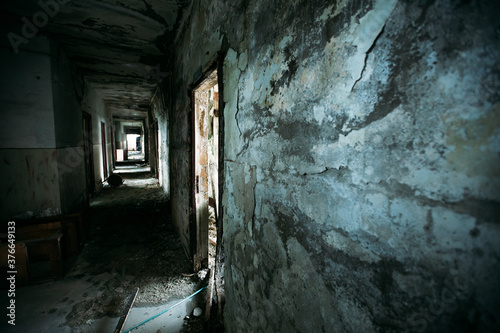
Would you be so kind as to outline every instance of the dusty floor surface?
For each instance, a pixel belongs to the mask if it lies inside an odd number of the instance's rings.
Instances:
[[[63,279],[42,284],[19,288],[17,298],[17,327],[7,326],[4,319],[0,325],[1,332],[106,332],[113,331],[132,291],[138,286],[139,293],[136,299],[133,312],[127,321],[126,329],[156,314],[158,310],[165,309],[203,287],[198,275],[190,276],[191,266],[169,219],[168,202],[157,182],[149,173],[122,173],[124,184],[115,188],[106,186],[98,197],[92,199],[87,218],[91,223],[88,242]],[[203,292],[171,312],[166,313],[134,331],[153,332],[203,332],[201,317],[195,318],[191,314],[195,306],[203,307]]]

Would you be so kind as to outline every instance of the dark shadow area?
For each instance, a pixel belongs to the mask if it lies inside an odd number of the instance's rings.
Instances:
[[[47,279],[42,283],[33,282],[16,290],[17,323],[15,327],[0,324],[0,332],[112,332],[124,310],[131,293],[138,287],[139,291],[125,327],[132,327],[185,299],[206,285],[206,272],[192,274],[192,266],[181,245],[180,240],[171,222],[168,199],[156,179],[141,167],[119,175],[123,178],[123,184],[114,188],[106,183],[99,195],[91,200],[89,209],[83,216],[86,243],[80,253],[64,273],[63,278]],[[204,332],[204,310],[206,292],[202,291],[176,308],[147,323],[136,331],[173,332]],[[198,307],[202,309],[203,315],[193,316],[193,310]],[[1,298],[2,305],[8,301]]]
[[[109,280],[102,285],[102,295],[98,299],[82,301],[76,304],[67,318],[67,323],[71,326],[78,326],[87,320],[104,316],[113,317],[119,316],[129,295],[136,288],[140,288],[134,307],[154,306],[176,299],[182,299],[196,291],[200,283],[198,276],[191,274],[192,268],[181,245],[180,240],[171,223],[168,200],[162,189],[149,172],[131,172],[120,174],[124,184],[117,187],[105,186],[100,195],[92,200],[90,209],[86,217],[91,221],[90,234],[90,241],[84,249],[70,276],[82,278],[100,283],[103,273],[109,274]],[[185,330],[192,332],[200,332],[203,326],[194,320],[190,326],[186,320]],[[202,293],[199,298],[203,305]]]

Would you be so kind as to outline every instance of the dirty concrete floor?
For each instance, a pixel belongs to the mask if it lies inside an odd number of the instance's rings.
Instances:
[[[120,173],[124,181],[123,185],[113,188],[106,184],[100,195],[92,200],[86,218],[90,221],[89,240],[63,279],[19,288],[16,295],[16,326],[12,327],[3,320],[0,324],[0,332],[112,332],[116,325],[130,295],[137,286],[140,290],[124,329],[130,328],[151,317],[199,290],[203,285],[198,275],[188,276],[193,271],[169,218],[169,203],[157,181],[148,172],[134,173]],[[132,332],[203,332],[202,318],[190,315],[196,306],[203,308],[203,292]],[[7,299],[2,299],[3,306]]]

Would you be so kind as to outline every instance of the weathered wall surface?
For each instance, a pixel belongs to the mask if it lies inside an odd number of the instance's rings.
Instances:
[[[38,37],[29,44],[34,50],[25,50],[17,54],[13,54],[5,47],[0,48],[1,67],[0,94],[2,120],[0,124],[0,148],[55,148],[53,102],[50,41],[43,37]]]
[[[95,185],[96,191],[100,191],[103,185],[104,177],[101,129],[101,122],[105,122],[107,130],[112,122],[111,118],[108,114],[105,104],[101,95],[89,84],[85,84],[85,90],[81,109],[91,115],[92,119],[92,130],[93,152],[94,171],[95,179]],[[111,174],[111,162],[110,158],[111,150],[111,138],[109,130],[106,131],[107,150],[107,165],[109,174]]]
[[[167,83],[163,83],[159,87],[151,103],[151,112],[153,120],[158,122],[158,136],[157,140],[158,144],[158,157],[159,161],[158,166],[159,170],[157,171],[159,182],[166,194],[170,195],[170,186],[169,165],[170,161],[169,146],[169,130],[168,126],[169,106],[169,97],[165,94],[169,94],[167,90],[169,88]],[[154,152],[150,152],[150,163],[153,167],[155,160]],[[157,134],[152,132],[152,127],[150,127],[150,136]]]
[[[220,51],[223,38],[216,26],[217,22],[211,22],[205,21],[205,5],[196,0],[187,10],[187,14],[181,21],[179,30],[181,34],[178,38],[177,50],[173,63],[176,64],[172,81],[173,86],[171,90],[173,105],[170,114],[169,134],[170,144],[171,206],[173,220],[177,225],[185,250],[190,248],[190,234],[189,221],[190,213],[191,171],[190,167],[191,153],[191,107],[188,90],[193,83],[199,78],[202,69]],[[197,17],[201,15],[200,21],[190,19],[193,17]],[[211,5],[216,5],[216,1]]]
[[[61,213],[58,173],[57,166],[57,159],[58,157],[56,149],[0,149],[0,177],[1,181],[0,194],[0,218],[3,223],[12,218],[28,218],[34,216],[47,216],[56,215]]]
[[[219,49],[229,49],[224,63],[225,141],[224,243],[226,254],[226,293],[225,322],[228,332],[315,332],[490,331],[499,328],[500,302],[500,242],[500,163],[500,61],[498,18],[500,8],[492,2],[470,1],[247,1],[194,1],[187,11],[179,29],[172,110],[172,197],[174,218],[188,239],[189,206],[190,110],[186,92],[198,72]]]
[[[55,145],[54,119],[50,48],[50,43],[45,37],[40,37],[33,40],[28,50],[24,50],[17,54],[12,54],[5,48],[0,49],[1,59],[0,63],[2,79],[0,83],[0,99],[2,120],[0,124],[0,218],[4,221],[16,216],[29,217],[35,215],[53,215],[61,212],[57,166],[57,152]]]
[[[56,44],[43,37],[38,37],[18,54],[12,54],[5,48],[1,48],[2,79],[0,83],[2,114],[0,145],[0,172],[2,180],[0,212],[2,219],[22,217],[54,215],[82,209],[85,202],[85,178],[81,146],[81,111],[77,95],[79,78],[75,69]]]
[[[76,68],[70,61],[57,43],[52,42],[51,55],[53,96],[54,112],[54,118],[56,138],[56,143],[58,147],[78,146],[82,146],[82,121],[81,102],[83,97],[84,87],[83,79],[79,74]]]
[[[83,144],[81,103],[83,96],[83,80],[76,69],[56,43],[53,43],[51,60],[52,68],[52,81],[53,93],[55,134],[57,150],[57,159],[59,183],[61,206],[61,212],[66,213],[73,211],[81,211],[85,208],[87,200],[87,192],[85,179],[85,158]]]

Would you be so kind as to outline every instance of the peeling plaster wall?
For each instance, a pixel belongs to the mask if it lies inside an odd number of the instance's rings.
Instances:
[[[500,330],[500,224],[500,109],[500,39],[497,19],[500,9],[494,2],[441,0],[410,2],[390,0],[360,1],[195,1],[187,8],[176,38],[172,123],[172,211],[185,243],[189,245],[190,149],[191,108],[186,93],[210,58],[219,50],[228,50],[224,63],[225,174],[224,207],[225,286],[226,290],[225,325],[228,332],[312,332],[491,331]]]

